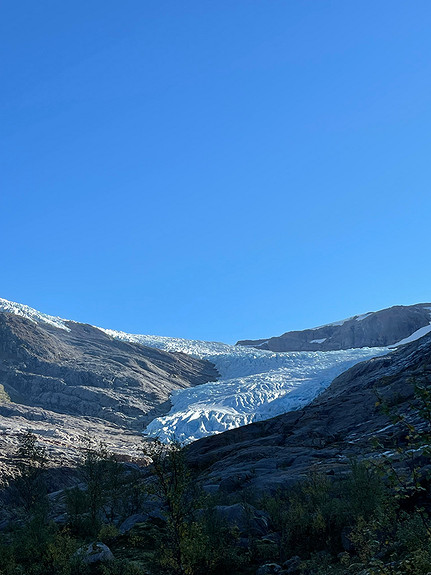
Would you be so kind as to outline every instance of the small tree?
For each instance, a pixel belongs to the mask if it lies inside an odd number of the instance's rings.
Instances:
[[[96,535],[104,521],[112,524],[127,515],[129,505],[128,501],[130,494],[133,490],[131,485],[136,479],[134,475],[127,474],[123,465],[119,462],[114,454],[101,443],[95,448],[89,439],[85,439],[85,445],[82,450],[84,458],[80,470],[83,479],[85,484],[85,488],[74,487],[66,492],[68,514],[71,527],[76,531]]]
[[[48,460],[45,447],[38,445],[36,436],[28,430],[19,435],[19,446],[16,455],[16,468],[18,472],[12,483],[12,488],[17,491],[18,498],[27,515],[33,513],[37,510],[39,512],[46,508],[47,504],[46,498],[47,494],[47,490],[44,477],[44,473]]]
[[[192,497],[190,497],[191,483],[191,476],[186,464],[182,447],[177,441],[166,445],[158,439],[154,439],[144,443],[144,453],[151,461],[152,480],[147,483],[146,489],[149,494],[159,500],[166,510],[167,522],[167,531],[169,543],[165,548],[165,552],[162,561],[176,573],[181,574],[188,573],[186,556],[191,526],[191,513],[193,506]]]
[[[389,453],[387,447],[379,439],[373,438],[375,448],[381,451],[380,457],[376,460],[372,460],[373,465],[386,477],[394,493],[395,498],[404,506],[415,506],[415,513],[419,515],[427,533],[431,538],[431,523],[429,512],[420,503],[424,499],[431,480],[431,474],[428,469],[431,457],[431,386],[424,384],[418,384],[417,381],[412,381],[414,388],[414,399],[403,413],[396,411],[386,402],[379,398],[376,404],[391,420],[394,425],[398,425],[401,431],[398,445],[393,445]]]

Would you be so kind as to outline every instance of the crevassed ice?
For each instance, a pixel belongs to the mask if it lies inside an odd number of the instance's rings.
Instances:
[[[185,443],[207,436],[298,409],[309,403],[330,384],[335,377],[358,362],[388,353],[388,348],[364,348],[339,351],[293,352],[277,353],[253,348],[216,343],[157,336],[133,335],[104,329],[111,336],[128,341],[136,342],[168,351],[179,351],[214,362],[221,376],[221,380],[174,392],[171,397],[172,407],[168,415],[153,420],[145,430],[146,434],[168,441],[174,438]]]
[[[26,305],[13,302],[0,298],[0,311],[12,313],[30,320],[36,323],[42,322],[67,331],[71,331],[64,322],[67,321],[57,317],[42,313]]]

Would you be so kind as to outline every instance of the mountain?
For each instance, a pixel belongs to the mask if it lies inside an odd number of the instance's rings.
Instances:
[[[431,333],[386,355],[357,364],[334,379],[330,386],[311,403],[301,409],[201,440],[188,446],[188,456],[190,463],[200,472],[200,478],[208,491],[223,490],[229,492],[245,489],[273,490],[282,485],[286,486],[304,477],[313,469],[331,475],[347,469],[351,458],[366,458],[375,455],[371,439],[376,436],[382,444],[393,445],[402,440],[405,428],[392,422],[379,405],[382,401],[392,406],[396,413],[405,415],[409,421],[414,394],[414,383],[428,385],[431,377]]]
[[[296,413],[321,395],[336,377],[360,362],[391,353],[390,347],[363,347],[352,349],[278,352],[244,346],[120,332],[49,316],[27,306],[0,299],[0,445],[15,443],[18,432],[29,427],[40,436],[55,456],[69,457],[81,436],[92,435],[106,442],[110,448],[123,452],[138,452],[142,432],[168,440],[173,436],[186,443],[290,412]],[[430,329],[430,306],[421,305],[393,308],[372,314],[375,318],[357,316],[331,328],[359,324],[369,328],[369,341],[393,341],[396,336],[415,339]],[[378,325],[382,326],[383,332],[372,338]]]
[[[255,348],[280,352],[291,351],[318,351],[341,350],[355,348],[397,346],[407,342],[414,333],[412,340],[422,336],[431,331],[431,303],[425,303],[408,306],[395,306],[375,312],[370,312],[352,317],[341,321],[306,330],[286,332],[280,336],[267,339],[237,341],[237,345],[255,347]]]
[[[139,430],[162,410],[174,390],[200,384],[216,378],[218,374],[211,364],[179,353],[175,354],[120,341],[91,326],[73,322],[66,322],[67,330],[45,324],[37,324],[25,318],[6,313],[0,313],[0,379],[5,391],[14,403],[40,407],[65,414],[91,416]]]
[[[99,538],[109,529],[110,554],[120,560],[102,568],[122,573],[126,564],[145,571],[160,559],[170,558],[179,529],[170,537],[169,527],[179,508],[181,533],[195,563],[222,573],[347,573],[364,573],[363,549],[372,569],[376,565],[406,574],[415,560],[421,574],[428,570],[429,556],[423,556],[422,542],[428,537],[420,520],[429,516],[429,461],[427,449],[411,443],[411,436],[427,440],[425,416],[430,421],[431,334],[429,325],[410,324],[408,335],[394,349],[387,346],[341,350],[277,352],[250,347],[117,332],[48,316],[25,306],[0,300],[0,508],[0,535],[8,572],[28,572],[36,553],[45,573],[53,569],[52,549],[64,550],[55,568],[69,565],[84,537]],[[392,480],[411,467],[412,484],[404,482],[399,507],[394,507],[395,494],[390,484],[370,471],[387,457],[390,467],[379,466]],[[116,462],[97,459],[104,451],[90,452],[84,467],[79,463],[80,447],[87,447],[86,438],[102,442],[117,455]],[[143,425],[147,434],[169,439],[172,434],[188,441],[198,439],[179,452],[152,441],[141,442]],[[21,431],[29,429],[37,437],[36,447],[46,447],[50,465],[41,468],[28,435],[25,449],[17,453]],[[419,404],[414,392],[415,383],[422,384],[425,403]],[[92,557],[101,544],[95,541],[81,548]],[[199,486],[216,497],[192,499]],[[389,417],[379,404],[386,404],[404,420]],[[366,543],[357,549],[357,532]],[[213,547],[214,525],[220,538]],[[366,466],[350,465],[366,457]],[[393,562],[400,548],[404,555]],[[378,452],[371,439],[378,438]],[[240,537],[232,538],[232,527]],[[154,500],[147,494],[158,493]]]
[[[119,340],[92,326],[50,317],[29,308],[1,300],[0,321],[0,389],[3,401],[0,405],[0,444],[14,438],[18,432],[30,426],[54,449],[57,444],[66,453],[80,435],[94,435],[95,429],[99,440],[104,440],[112,447],[123,447],[128,438],[131,444],[140,439],[143,428],[158,415],[164,414],[170,409],[170,397],[173,391],[216,380],[219,375],[212,363],[177,352],[173,353]]]

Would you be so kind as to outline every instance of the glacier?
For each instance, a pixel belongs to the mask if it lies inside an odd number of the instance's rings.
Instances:
[[[393,351],[388,348],[362,348],[339,351],[291,352],[275,352],[242,346],[235,346],[222,343],[150,335],[132,334],[98,327],[103,331],[114,338],[172,352],[182,352],[214,363],[220,375],[219,381],[177,391],[171,395],[171,408],[168,414],[152,421],[145,430],[145,435],[158,437],[163,441],[177,440],[183,443],[188,443],[204,437],[301,408],[307,404],[328,387],[334,378],[357,363]],[[19,315],[32,321],[46,323],[56,328],[68,330],[67,320],[42,313],[28,306],[0,299],[0,310]],[[413,335],[419,338],[422,332]]]
[[[218,381],[174,392],[171,397],[172,406],[168,414],[152,421],[145,430],[146,435],[156,437],[163,441],[176,440],[185,444],[201,438],[301,408],[307,404],[328,387],[334,378],[357,363],[389,352],[389,348],[362,348],[339,351],[293,352],[274,352],[242,346],[233,346],[228,344],[159,336],[137,335],[106,329],[106,333],[116,338],[172,352],[181,352],[213,362],[221,375]]]

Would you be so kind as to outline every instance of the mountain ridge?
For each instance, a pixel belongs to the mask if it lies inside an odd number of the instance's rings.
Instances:
[[[420,329],[428,327],[431,332],[431,303],[421,303],[408,306],[399,305],[376,311],[350,317],[343,320],[308,329],[290,331],[278,336],[265,339],[251,340],[240,340],[235,344],[238,345],[279,352],[290,351],[327,351],[366,347],[377,347],[396,346]]]

